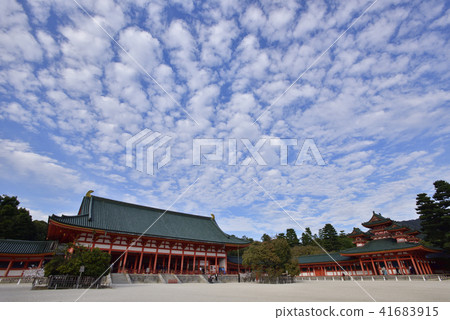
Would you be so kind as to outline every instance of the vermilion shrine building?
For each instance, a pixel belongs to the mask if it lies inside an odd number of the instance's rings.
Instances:
[[[17,277],[32,276],[36,275],[36,271],[40,270],[45,262],[51,259],[57,246],[57,242],[51,241],[36,241],[14,240],[8,240],[0,239],[0,277]]]
[[[207,273],[228,272],[227,257],[227,251],[234,250],[240,247],[248,246],[250,242],[227,234],[222,231],[216,222],[214,216],[208,217],[158,209],[87,195],[83,200],[77,216],[57,216],[53,215],[49,218],[48,239],[66,243],[75,243],[92,248],[98,248],[109,253],[112,257],[112,262],[117,261],[110,272],[147,273],[156,273],[160,272],[175,273],[199,273],[203,271]]]
[[[427,247],[419,243],[418,232],[407,227],[402,226],[388,218],[374,212],[372,218],[368,221],[361,224],[370,230],[365,233],[356,227],[349,236],[354,239],[355,248],[348,249],[337,253],[319,255],[305,256],[298,258],[300,268],[301,272],[300,276],[340,276],[344,273],[351,276],[383,275],[383,268],[386,269],[387,274],[391,275],[402,274],[433,274],[433,264],[431,260],[427,258],[428,254],[442,251],[435,248]]]

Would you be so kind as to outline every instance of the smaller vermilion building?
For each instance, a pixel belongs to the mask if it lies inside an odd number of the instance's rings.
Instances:
[[[44,263],[52,258],[57,247],[57,243],[53,241],[34,241],[18,240],[0,239],[0,277],[21,277],[26,276],[28,271],[39,270],[42,268]]]
[[[356,227],[349,236],[354,239],[356,247],[336,253],[298,257],[301,270],[300,276],[340,276],[344,273],[351,276],[378,275],[383,275],[383,268],[390,275],[403,274],[433,274],[433,261],[426,256],[432,253],[436,253],[442,250],[428,247],[419,243],[418,231],[412,230],[374,212],[372,218],[368,221],[361,224],[370,230],[365,233]]]

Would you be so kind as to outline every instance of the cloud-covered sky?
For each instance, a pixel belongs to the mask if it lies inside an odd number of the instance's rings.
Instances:
[[[300,236],[303,226],[315,231],[330,222],[339,230],[349,231],[369,219],[373,210],[396,220],[415,219],[415,195],[421,192],[432,193],[435,179],[450,180],[450,42],[450,4],[446,1],[363,0],[359,1],[168,1],[2,0],[0,4],[0,193],[18,196],[22,205],[30,210],[35,219],[46,219],[49,214],[76,214],[84,194],[91,188],[99,196],[162,208],[203,215],[215,214],[218,224],[228,233],[259,238],[264,232],[273,235],[294,227]],[[171,161],[151,175],[126,166],[126,141],[145,128],[170,137]],[[193,139],[219,139],[225,148],[222,160],[201,159],[201,165],[193,165]],[[305,141],[313,141],[326,165],[318,165],[311,149],[305,154],[309,160],[300,165],[295,163]],[[259,152],[267,165],[257,163],[244,143],[255,146],[266,139]],[[269,142],[278,139],[296,139],[296,144],[283,148]],[[230,142],[236,142],[236,164],[229,165]],[[280,165],[281,150],[288,150],[287,165]],[[297,220],[297,225],[283,210]],[[213,151],[205,147],[204,154]]]

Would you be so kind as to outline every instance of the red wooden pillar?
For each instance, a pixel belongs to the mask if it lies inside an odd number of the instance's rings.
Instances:
[[[182,251],[181,264],[180,271],[181,275],[183,273],[184,261],[184,247],[182,247]]]
[[[216,247],[215,258],[215,273],[218,273],[218,260],[217,253],[217,249]]]
[[[431,272],[429,264],[425,257],[423,257],[423,261],[422,259],[424,267],[427,273],[428,274],[432,274],[432,272]]]
[[[225,251],[225,273],[228,273],[228,266],[227,253],[225,249]]]
[[[141,273],[142,264],[144,251],[144,244],[145,243],[141,242],[142,246],[142,248],[139,262],[138,273]]]
[[[171,269],[171,261],[172,249],[172,245],[171,247],[169,243],[170,248],[169,253],[168,264],[167,268],[167,272],[170,273]]]
[[[365,272],[362,260],[360,258],[360,262],[362,273],[363,276],[365,273]]]
[[[128,253],[128,247],[126,251],[125,252],[125,253],[122,266],[122,273],[126,268],[126,264]]]
[[[428,262],[430,261],[424,260],[424,264],[426,269],[428,273],[429,274],[433,274],[430,263]]]
[[[387,274],[389,274],[388,269],[389,271],[388,267],[387,262],[384,256],[383,255],[384,266],[386,270]]]
[[[414,258],[410,255],[410,258],[412,262],[416,273],[419,274],[419,270],[415,262]]]
[[[108,254],[111,255],[113,243],[113,240],[111,236],[110,238],[110,247],[108,251]]]
[[[420,274],[425,274],[420,261],[418,257],[415,258],[416,264],[417,265],[419,270],[420,270]]]
[[[427,264],[431,275],[432,273],[433,275],[433,271],[431,267],[431,263],[429,261]]]
[[[205,252],[204,263],[204,268],[206,274],[207,268],[207,248],[205,244],[204,248]]]
[[[371,261],[374,272],[374,275],[377,275],[379,273],[377,271],[372,257],[371,256]]]
[[[420,262],[418,258],[416,256],[416,264],[418,267],[420,271],[420,274],[423,274],[421,275],[425,274],[425,273]]]
[[[157,261],[158,255],[158,251],[159,247],[157,243],[156,253],[155,255],[154,262],[153,273],[156,273]]]
[[[396,256],[397,264],[398,264],[398,268],[402,274],[404,273],[402,269],[402,264],[401,266],[400,261],[398,257],[399,256]]]
[[[422,260],[422,263],[424,268],[428,275],[429,273],[430,275],[430,270],[428,268],[428,263],[424,260]],[[423,259],[425,259],[424,257]]]
[[[417,260],[417,264],[419,265],[421,269],[423,274],[427,274],[427,272],[424,267],[423,262],[419,259],[421,259],[420,256]]]
[[[38,268],[39,270],[41,268],[44,261],[44,258],[42,258],[39,263]]]
[[[193,270],[192,268],[193,273],[195,273],[195,269],[196,255],[196,249],[194,246],[194,250],[193,265]]]
[[[5,273],[4,276],[5,277],[7,277],[9,272],[12,267],[14,261],[12,258],[9,263]]]

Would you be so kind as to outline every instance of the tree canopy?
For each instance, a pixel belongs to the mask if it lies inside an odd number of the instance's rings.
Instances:
[[[286,230],[286,239],[288,243],[291,247],[293,247],[297,245],[299,245],[299,240],[296,233],[294,229],[291,228]]]
[[[270,236],[265,233],[264,233],[261,238],[261,241],[265,242],[267,241],[271,241],[272,239]]]
[[[0,197],[0,239],[38,240],[45,240],[47,233],[47,223],[43,221],[33,221],[31,215],[27,209],[19,207],[20,202],[18,200],[15,196],[12,197],[4,195]]]
[[[280,238],[276,239],[260,242],[254,242],[243,255],[243,264],[251,267],[252,270],[260,274],[267,274],[271,278],[279,276],[286,272],[291,275],[297,275],[299,272],[298,264],[292,256],[290,247],[286,239]]]
[[[56,275],[79,275],[81,266],[85,267],[84,275],[89,276],[98,277],[104,273],[109,274],[109,269],[111,257],[108,253],[104,252],[97,248],[95,248],[91,251],[88,247],[70,245],[64,252],[54,256],[54,258],[45,265],[45,276]]]
[[[312,245],[314,244],[313,237],[312,233],[309,227],[306,227],[305,231],[301,236],[301,243],[303,246]]]
[[[323,248],[329,252],[336,251],[340,249],[340,245],[338,241],[338,237],[337,232],[333,226],[331,224],[327,223],[323,228],[319,230],[319,236],[320,242]]]
[[[425,235],[425,240],[435,246],[445,249],[446,251],[450,251],[450,184],[447,182],[442,180],[434,181],[435,193],[432,198],[425,193],[418,194],[416,200],[416,211],[420,216],[423,234]]]

